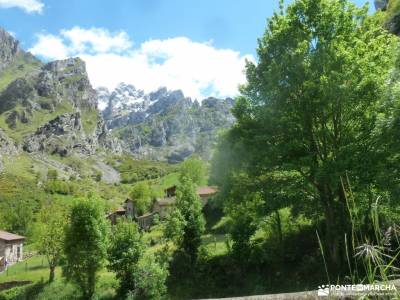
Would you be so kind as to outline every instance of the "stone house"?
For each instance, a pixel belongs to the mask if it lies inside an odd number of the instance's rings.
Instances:
[[[173,208],[175,206],[176,198],[175,196],[172,196],[168,197],[157,199],[153,206],[153,212],[157,213],[161,219],[166,217]]]
[[[125,200],[125,204],[126,216],[132,218],[130,219],[135,219],[133,218],[137,217],[137,213],[136,209],[134,205],[134,201],[131,199],[129,198]]]
[[[119,208],[113,212],[107,215],[107,217],[111,222],[112,224],[116,224],[118,218],[123,217],[130,218],[131,220],[135,220],[142,229],[148,230],[152,226],[156,213],[161,220],[166,217],[169,213],[175,206],[176,202],[176,187],[175,185],[164,190],[164,198],[160,198],[156,199],[153,205],[151,212],[143,215],[138,215],[137,211],[135,207],[135,201],[129,198],[124,201],[123,207]],[[201,202],[203,208],[206,205],[211,197],[215,195],[218,191],[216,187],[205,186],[197,188],[197,194],[199,195]]]
[[[118,209],[108,214],[107,214],[106,218],[111,222],[111,224],[115,225],[117,222],[117,220],[118,218],[126,216],[126,209],[122,207],[119,207]]]
[[[14,234],[4,231],[0,231],[0,271],[4,270],[7,262],[7,265],[11,265],[22,260],[23,258],[23,245],[25,237]]]
[[[204,186],[202,187],[198,187],[197,189],[197,193],[200,197],[202,204],[203,207],[207,204],[208,200],[218,192],[217,188],[216,187],[208,186]]]
[[[157,199],[153,206],[153,212],[158,213],[161,219],[168,215],[169,211],[171,211],[175,205],[176,201],[176,186],[174,186],[169,188],[164,191],[166,197]],[[217,188],[215,187],[204,186],[204,187],[197,187],[197,193],[199,196],[203,207],[205,206],[210,198],[218,192]]]
[[[147,230],[150,228],[153,223],[153,221],[155,213],[152,212],[144,215],[139,216],[134,205],[134,201],[129,198],[125,200],[123,207],[120,207],[115,210],[107,215],[107,219],[109,219],[111,223],[111,224],[115,225],[116,224],[118,219],[122,217],[128,218],[137,222],[140,228]]]

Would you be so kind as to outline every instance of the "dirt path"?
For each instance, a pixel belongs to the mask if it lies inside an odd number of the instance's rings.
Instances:
[[[119,183],[121,180],[120,173],[116,170],[103,162],[100,161],[96,163],[97,166],[102,173],[102,180],[110,184]]]

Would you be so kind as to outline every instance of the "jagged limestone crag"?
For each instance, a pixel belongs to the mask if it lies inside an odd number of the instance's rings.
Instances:
[[[93,153],[94,144],[86,142],[86,137],[82,126],[80,112],[70,113],[58,116],[38,129],[35,133],[29,136],[24,140],[23,149],[29,153],[43,151],[49,152],[51,154],[58,154],[62,156],[67,156],[74,148],[79,148],[79,152],[90,155],[89,154]]]
[[[19,42],[16,40],[7,32],[4,29],[0,28],[0,72],[10,63],[13,61],[20,51]]]
[[[20,49],[16,40],[4,30],[0,29],[0,88],[0,124],[2,129],[1,133],[14,143],[17,147],[29,153],[55,154],[64,156],[76,153],[87,155],[91,155],[101,148],[113,152],[121,152],[122,148],[118,140],[109,135],[103,119],[97,108],[97,93],[91,86],[86,69],[85,63],[79,58],[71,58],[43,64],[31,55]],[[10,154],[2,150],[0,145],[0,151],[3,156]],[[5,138],[0,137],[0,142],[4,143]]]
[[[142,90],[137,90],[134,86],[121,83],[111,94],[106,88],[99,89],[99,107],[103,108],[103,115],[108,127],[112,130],[113,134],[123,140],[127,148],[135,155],[140,158],[159,160],[166,160],[170,162],[179,162],[194,153],[201,155],[204,159],[209,159],[219,130],[230,127],[235,122],[231,112],[234,102],[231,98],[223,99],[209,98],[204,100],[200,103],[184,96],[181,90],[168,91],[165,87],[146,95]]]
[[[97,93],[92,87],[90,83],[84,62],[78,58],[69,58],[69,59],[51,62],[44,66],[41,73],[40,73],[36,87],[39,96],[46,97],[53,97],[58,100],[67,99],[72,102],[74,108],[95,110],[97,106]]]

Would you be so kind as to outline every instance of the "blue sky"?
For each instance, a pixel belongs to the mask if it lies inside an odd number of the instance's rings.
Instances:
[[[105,85],[110,88],[116,85],[116,80],[130,81],[134,84],[139,80],[139,88],[152,89],[166,81],[165,85],[171,88],[178,88],[180,84],[189,86],[183,91],[194,97],[201,97],[210,94],[218,96],[230,96],[234,91],[234,81],[242,81],[241,75],[229,76],[232,82],[218,83],[216,76],[225,76],[219,69],[231,64],[228,69],[232,74],[234,65],[239,70],[245,59],[254,56],[257,38],[261,36],[265,28],[266,20],[278,6],[278,0],[99,0],[0,0],[0,25],[13,33],[20,40],[23,47],[30,50],[45,60],[56,59],[79,55],[85,57],[87,61],[89,74],[95,85]],[[202,59],[203,53],[208,53],[203,63],[209,65],[214,76],[208,75],[200,65],[196,73],[201,75],[173,73],[172,69],[185,69],[183,65],[189,61],[189,57],[181,59],[179,55],[187,55],[183,51],[173,52],[179,46]],[[113,74],[121,69],[124,75],[119,78],[96,78],[94,74],[109,69],[111,65]],[[124,65],[141,70],[143,76],[151,77],[141,82],[140,74],[134,74],[135,70],[122,70]],[[365,0],[353,0],[358,5],[365,4]],[[126,60],[127,56],[135,56],[135,62]],[[190,84],[189,80],[200,81],[196,84]],[[155,84],[147,83],[154,77]],[[147,62],[147,68],[142,63],[144,58]],[[159,72],[169,73],[159,77]],[[99,35],[104,38],[95,41]],[[149,45],[148,41],[157,41]],[[173,82],[178,76],[180,80]],[[99,64],[104,64],[100,69]],[[222,59],[225,64],[220,63]]]

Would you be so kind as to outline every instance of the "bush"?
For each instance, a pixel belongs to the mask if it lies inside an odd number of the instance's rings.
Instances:
[[[61,180],[48,180],[44,185],[44,190],[49,193],[53,194],[70,195],[74,195],[79,187],[74,183],[72,182],[68,182]]]
[[[2,292],[0,294],[0,300],[26,300],[33,299],[42,291],[46,284],[42,281],[34,283],[23,286],[16,287]]]

